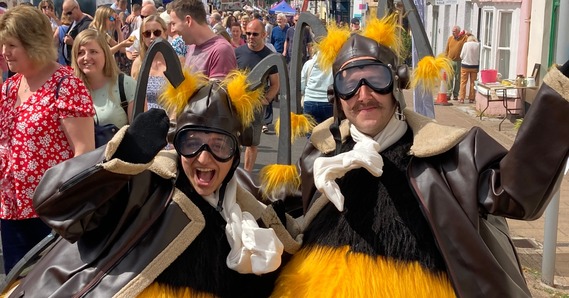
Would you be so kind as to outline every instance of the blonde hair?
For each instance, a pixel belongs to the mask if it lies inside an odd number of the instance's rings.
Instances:
[[[166,24],[162,18],[158,15],[156,13],[145,18],[144,19],[142,23],[139,31],[140,51],[140,55],[141,59],[144,59],[147,51],[148,47],[145,43],[143,37],[143,33],[145,30],[146,24],[153,21],[159,23],[162,28],[163,33],[167,35],[167,30],[168,28]]]
[[[468,42],[475,41],[473,42],[478,42],[477,38],[473,35],[470,35],[467,39]]]
[[[113,85],[115,83],[120,71],[114,59],[114,57],[107,42],[104,34],[97,31],[97,30],[90,28],[79,33],[76,37],[73,44],[72,51],[71,67],[73,68],[75,75],[81,79],[89,90],[92,90],[89,80],[79,67],[77,60],[80,47],[92,41],[95,41],[103,51],[105,58],[105,63],[102,71],[104,76],[110,78]]]
[[[0,16],[0,43],[3,43],[8,38],[13,38],[18,39],[26,50],[28,56],[33,62],[42,66],[57,59],[57,50],[53,44],[53,33],[50,22],[47,16],[43,14],[40,10],[32,6],[19,5],[8,10]]]
[[[96,10],[93,20],[90,25],[91,28],[93,28],[102,33],[107,33],[106,22],[112,16],[116,14],[116,12],[109,6],[99,6]],[[117,16],[117,19],[114,21],[119,21]]]
[[[67,15],[63,14],[60,19],[62,25],[66,25],[68,26],[72,24],[73,22],[73,20],[71,20],[71,17]],[[62,30],[61,28],[60,30]]]
[[[43,0],[41,1],[40,1],[37,7],[37,8],[41,10],[41,7],[45,5],[44,4],[48,6],[50,9],[54,10],[54,2],[51,0]]]

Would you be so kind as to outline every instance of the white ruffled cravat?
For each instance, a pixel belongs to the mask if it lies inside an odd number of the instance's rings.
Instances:
[[[240,273],[253,273],[258,275],[274,271],[280,266],[284,246],[271,228],[260,228],[255,219],[249,212],[242,212],[241,208],[236,202],[237,183],[233,177],[229,182],[226,188],[221,215],[226,221],[226,235],[231,248],[226,260],[227,266],[232,269]],[[203,198],[213,207],[217,206],[219,190],[210,195]]]
[[[344,207],[344,197],[334,179],[342,178],[349,171],[354,169],[363,167],[368,170],[371,174],[377,177],[381,176],[383,173],[382,169],[384,164],[381,156],[379,153],[393,144],[403,136],[407,129],[407,125],[406,121],[398,120],[394,114],[386,127],[377,135],[373,139],[357,130],[355,126],[350,123],[350,134],[356,143],[351,151],[346,152],[330,157],[320,157],[315,160],[313,167],[313,172],[315,184],[318,190],[326,196],[336,207],[339,211],[343,211]]]

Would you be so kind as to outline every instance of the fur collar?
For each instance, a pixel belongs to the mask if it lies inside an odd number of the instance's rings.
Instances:
[[[433,119],[421,115],[409,109],[405,109],[404,113],[407,123],[413,132],[413,144],[410,150],[409,154],[419,157],[428,157],[437,155],[445,152],[453,147],[465,136],[468,131],[467,129],[446,126],[439,124]],[[335,143],[328,127],[333,123],[333,118],[330,118],[314,128],[310,141],[319,151],[326,154],[332,152],[335,148]],[[349,122],[345,119],[340,126],[340,130],[342,138],[343,143],[349,135]]]
[[[559,70],[557,65],[553,65],[548,72],[544,78],[543,82],[555,91],[566,100],[569,100],[569,78],[564,75]]]

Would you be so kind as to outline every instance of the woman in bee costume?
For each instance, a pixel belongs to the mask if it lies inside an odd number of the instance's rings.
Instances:
[[[261,107],[261,89],[250,91],[245,73],[234,72],[221,82],[209,81],[202,76],[185,73],[183,80],[178,86],[169,85],[163,94],[163,106],[177,115],[173,143],[175,150],[165,150],[169,121],[165,111],[153,109],[136,117],[131,125],[120,130],[106,146],[53,168],[45,175],[36,193],[34,203],[41,218],[61,236],[45,253],[8,297],[267,297],[273,288],[275,272],[281,264],[281,257],[287,249],[287,239],[281,240],[273,228],[281,224],[274,211],[258,201],[237,183],[234,173],[239,163],[238,135],[253,119],[254,110]],[[166,55],[177,59],[173,52]]]

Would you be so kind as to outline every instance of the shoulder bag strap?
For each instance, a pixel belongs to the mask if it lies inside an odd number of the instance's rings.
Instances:
[[[63,75],[59,80],[56,86],[54,97],[57,100],[59,96],[59,92],[61,85],[62,81],[68,77],[70,76],[68,75]],[[96,114],[96,109],[95,111],[95,115],[96,121],[95,121],[98,126],[98,118]]]
[[[128,114],[127,110],[128,104],[124,88],[124,73],[120,72],[118,78],[119,92],[120,94],[121,106],[125,112],[126,113]]]
[[[11,82],[10,82],[6,85],[6,89],[4,94],[4,98],[8,98],[8,96],[11,86]]]
[[[56,86],[55,94],[54,96],[56,100],[58,99],[60,86],[63,80],[69,76],[70,75],[65,75],[61,77]]]

